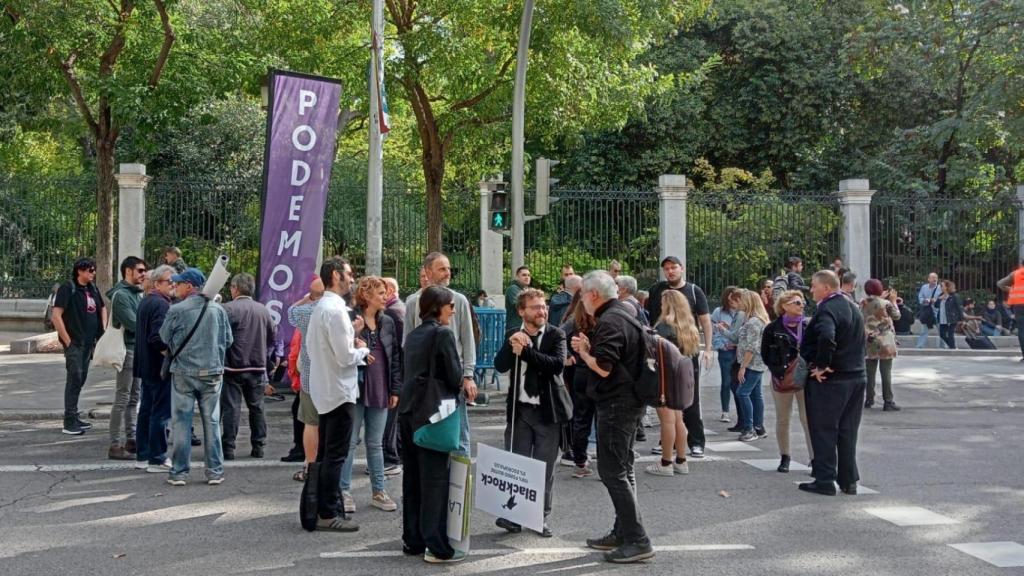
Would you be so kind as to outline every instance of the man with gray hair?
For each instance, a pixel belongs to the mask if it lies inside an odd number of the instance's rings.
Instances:
[[[230,283],[232,301],[222,304],[231,326],[233,342],[226,352],[224,375],[224,385],[221,392],[222,414],[222,433],[223,455],[225,460],[234,460],[237,436],[243,398],[248,410],[251,435],[251,457],[263,458],[267,430],[264,412],[264,391],[267,378],[266,363],[269,347],[276,339],[276,329],[267,306],[252,299],[255,288],[255,281],[252,275],[244,273],[234,275]]]
[[[644,310],[636,296],[637,290],[637,281],[633,276],[625,275],[619,275],[615,280],[618,292],[618,299],[631,307],[634,311],[636,320],[644,326],[650,325]]]
[[[560,290],[550,298],[549,307],[549,318],[552,323],[559,324],[563,322],[566,313],[571,303],[572,299],[582,286],[582,278],[574,274],[570,274],[563,277]]]
[[[171,304],[174,284],[170,278],[176,273],[172,266],[164,264],[148,272],[149,291],[140,303],[136,315],[133,370],[134,376],[141,379],[141,397],[138,412],[136,432],[136,468],[152,473],[167,473],[171,465],[167,453],[167,430],[171,415],[171,380],[161,377],[161,369],[168,346],[161,340],[160,331]]]
[[[634,391],[644,357],[644,336],[634,321],[634,311],[618,299],[618,288],[611,275],[603,271],[592,271],[584,277],[580,297],[586,312],[597,320],[590,337],[581,333],[573,337],[571,347],[594,374],[587,386],[587,395],[595,401],[597,414],[598,471],[602,482],[608,491],[615,511],[615,521],[612,529],[606,536],[587,540],[587,547],[606,551],[605,560],[616,563],[632,563],[651,558],[655,553],[643,525],[636,497],[636,482],[634,466],[635,434],[645,407]]]

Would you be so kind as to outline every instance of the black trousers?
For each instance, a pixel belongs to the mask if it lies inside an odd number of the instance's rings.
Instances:
[[[289,451],[289,455],[297,455],[304,456],[304,451],[303,435],[305,425],[298,417],[298,411],[300,403],[300,394],[296,391],[291,408],[291,412],[293,419],[293,446]]]
[[[413,442],[413,428],[407,418],[399,417],[399,425],[403,448],[403,542],[408,552],[419,554],[428,548],[437,558],[448,559],[454,555],[454,550],[450,544],[447,535],[448,494],[449,488],[449,454],[420,447]]]
[[[504,434],[505,448],[516,454],[543,461],[546,467],[546,477],[544,508],[544,515],[546,519],[551,514],[553,503],[553,486],[556,466],[560,455],[561,424],[545,422],[542,413],[543,409],[539,406],[517,402],[515,420],[507,423]]]
[[[642,403],[630,393],[623,397],[597,404],[598,469],[599,475],[609,494],[615,511],[614,533],[626,543],[649,543],[642,521],[636,497],[636,481],[634,463],[635,432],[644,410]]]
[[[66,373],[66,380],[64,398],[65,409],[64,414],[65,420],[78,417],[78,407],[81,391],[86,381],[94,350],[94,343],[87,346],[77,342],[72,342],[72,344],[64,350]]]
[[[264,446],[267,433],[263,404],[264,388],[262,381],[262,372],[225,372],[221,396],[222,445],[225,452],[234,452],[239,425],[243,399],[249,413],[249,423],[251,431],[251,446]]]
[[[701,368],[699,355],[692,358],[694,373],[693,404],[683,412],[684,423],[688,432],[687,441],[689,449],[698,446],[703,449],[706,441],[705,436],[704,427],[701,414],[700,397],[700,378]]]
[[[805,397],[808,425],[813,453],[812,474],[818,483],[838,482],[841,487],[851,486],[859,480],[856,458],[857,437],[865,399],[866,376],[863,372],[859,374],[830,374],[823,383],[809,378],[805,390]]]
[[[588,459],[589,438],[596,414],[596,407],[594,401],[587,396],[587,375],[591,372],[577,369],[574,374],[572,390],[573,404],[573,416],[570,426],[572,451],[574,463],[581,467],[585,465]]]
[[[327,413],[319,415],[319,447],[317,461],[321,463],[318,485],[318,513],[320,518],[327,519],[346,516],[340,501],[340,477],[342,468],[349,451],[355,411],[355,403],[344,403]]]
[[[388,411],[387,419],[384,431],[383,442],[383,449],[385,466],[399,465],[402,461],[401,454],[401,443],[398,422],[397,407]]]
[[[954,330],[955,326],[951,324],[939,324],[939,335],[949,349],[956,349],[955,334]]]

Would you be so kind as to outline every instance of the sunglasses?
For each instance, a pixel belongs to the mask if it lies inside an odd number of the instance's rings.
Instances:
[[[805,305],[804,301],[800,300],[795,300],[793,301],[787,302],[786,305],[796,305],[801,306],[801,307]]]
[[[137,273],[146,273],[147,271],[148,270],[144,267],[140,268],[136,268],[135,271]]]

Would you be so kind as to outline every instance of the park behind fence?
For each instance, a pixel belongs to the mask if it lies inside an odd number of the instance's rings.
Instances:
[[[844,214],[836,192],[690,190],[685,197],[685,221],[660,221],[658,190],[580,189],[554,191],[549,215],[525,223],[526,260],[538,286],[550,292],[556,287],[562,264],[572,264],[578,272],[607,267],[611,258],[620,261],[626,274],[636,276],[641,289],[657,281],[662,230],[685,228],[687,276],[715,301],[723,287],[733,285],[755,288],[759,281],[777,274],[785,257],[796,255],[805,260],[805,276],[843,254]],[[961,292],[980,298],[993,293],[995,282],[1014,268],[1018,258],[1019,199],[1008,193],[985,199],[894,197],[881,190],[870,201],[870,243],[866,244],[873,276],[885,279],[905,295],[913,292],[931,270],[956,282]],[[0,177],[0,298],[45,298],[54,283],[67,279],[74,258],[94,252],[96,219],[95,180],[89,175],[63,178]],[[228,254],[232,271],[254,271],[258,268],[261,186],[259,178],[194,179],[186,176],[156,174],[146,188],[145,259],[155,262],[163,246],[178,245],[188,263],[208,270],[217,254]],[[398,278],[404,293],[417,288],[419,263],[426,252],[426,212],[423,191],[410,186],[389,186],[384,189],[383,240],[383,273]],[[471,296],[481,287],[480,196],[477,187],[445,189],[443,247],[450,257],[453,270],[452,287]],[[366,186],[336,181],[330,188],[324,225],[323,252],[347,256],[358,273],[364,268],[366,237]],[[510,242],[505,239],[503,284],[511,280]],[[526,206],[534,205],[528,192]],[[850,238],[855,245],[865,238]]]

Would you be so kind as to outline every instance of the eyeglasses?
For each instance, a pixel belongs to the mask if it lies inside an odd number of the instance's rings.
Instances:
[[[805,302],[801,300],[792,300],[794,301],[787,302],[786,305],[796,305],[802,307],[805,305]]]
[[[449,303],[445,305],[450,308],[454,311],[455,307],[455,303],[453,302]]]
[[[90,267],[92,268],[88,268],[84,269],[84,271],[90,273],[94,273],[96,272],[96,268],[94,267]]]
[[[537,305],[527,306],[526,309],[536,311],[548,310],[548,306],[544,304],[541,304]]]

